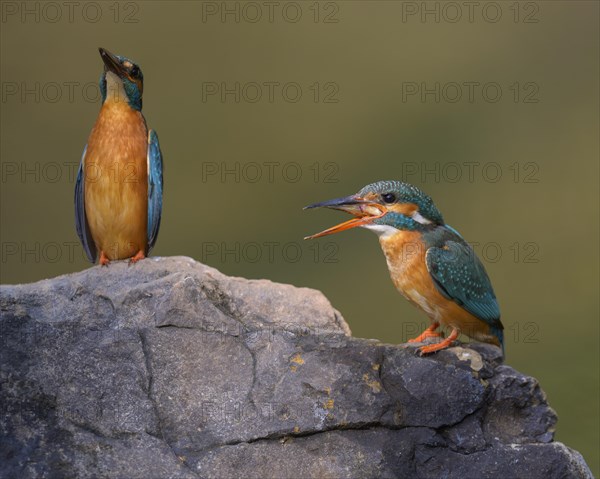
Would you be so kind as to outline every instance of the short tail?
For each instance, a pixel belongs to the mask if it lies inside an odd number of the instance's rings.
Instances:
[[[503,327],[501,326],[499,327],[494,326],[490,327],[490,333],[497,339],[499,344],[498,344],[502,349],[503,356],[505,357],[504,336],[503,331]]]

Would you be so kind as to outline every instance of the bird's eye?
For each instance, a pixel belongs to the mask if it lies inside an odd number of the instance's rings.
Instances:
[[[393,203],[396,201],[396,197],[395,194],[391,193],[385,193],[381,195],[382,198],[385,203]]]
[[[134,65],[131,69],[130,72],[131,76],[134,77],[138,77],[139,73],[139,69],[138,67]]]

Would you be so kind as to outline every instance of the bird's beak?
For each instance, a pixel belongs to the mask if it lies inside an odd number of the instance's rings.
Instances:
[[[326,201],[309,205],[303,209],[308,209],[324,207],[344,211],[354,215],[355,218],[342,223],[310,236],[305,237],[304,239],[312,239],[332,234],[353,228],[366,225],[386,214],[387,211],[384,206],[355,195]]]
[[[122,78],[127,75],[127,73],[124,68],[119,61],[117,57],[105,49],[100,47],[99,49],[100,55],[102,59],[107,70],[115,74],[119,77]]]

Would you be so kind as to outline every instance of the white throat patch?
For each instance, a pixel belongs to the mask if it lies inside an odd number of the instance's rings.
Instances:
[[[372,231],[377,234],[379,238],[386,239],[394,235],[400,231],[400,230],[394,227],[387,225],[368,224],[363,226],[363,227]]]
[[[106,72],[107,99],[107,100],[114,101],[123,101],[127,102],[128,100],[122,81],[117,75],[110,71]]]

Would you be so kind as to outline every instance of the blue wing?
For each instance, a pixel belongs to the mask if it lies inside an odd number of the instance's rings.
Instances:
[[[75,194],[74,198],[75,208],[75,222],[77,234],[81,242],[85,252],[90,262],[95,263],[97,258],[97,249],[91,234],[87,220],[85,210],[85,200],[83,170],[87,148],[86,144],[80,163],[75,188]]]
[[[162,208],[163,186],[163,170],[162,155],[159,144],[158,136],[154,130],[150,130],[148,136],[148,156],[147,160],[148,168],[148,218],[147,227],[148,249],[148,254],[156,242],[160,226]]]
[[[490,325],[494,331],[503,329],[500,319],[500,310],[490,280],[482,264],[468,244],[456,241],[446,240],[443,247],[433,247],[428,249],[426,255],[427,268],[434,281],[435,285],[443,296],[455,302],[472,314]]]

